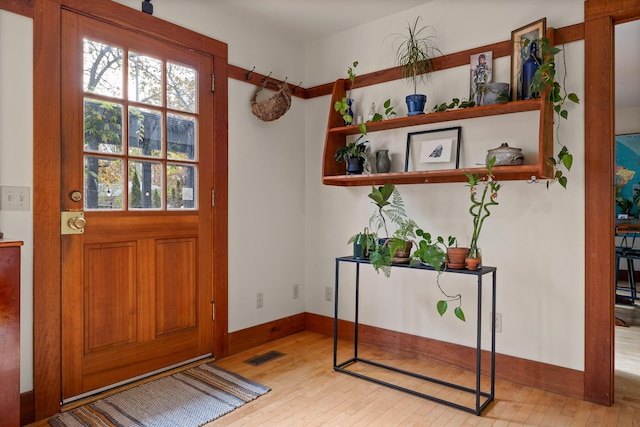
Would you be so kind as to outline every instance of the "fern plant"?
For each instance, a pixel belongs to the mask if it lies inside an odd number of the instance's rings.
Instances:
[[[386,238],[390,237],[387,225],[387,220],[393,223],[402,224],[407,218],[406,212],[404,208],[404,202],[400,193],[393,183],[388,183],[383,186],[378,187],[372,186],[371,192],[368,196],[376,207],[369,220],[369,227],[373,232],[378,233],[380,229],[384,229]]]

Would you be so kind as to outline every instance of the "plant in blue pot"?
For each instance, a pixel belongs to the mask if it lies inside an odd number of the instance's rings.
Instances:
[[[400,67],[403,77],[412,83],[414,89],[413,94],[406,97],[409,116],[424,114],[424,109],[427,99],[426,95],[417,93],[417,86],[418,82],[424,83],[431,72],[434,70],[432,62],[433,57],[437,54],[443,55],[436,43],[435,29],[430,26],[419,26],[421,17],[419,15],[413,23],[408,23],[407,28],[407,34],[397,34],[393,46],[396,52],[396,64]]]
[[[347,164],[346,172],[350,175],[358,175],[363,173],[364,169],[364,164],[366,157],[366,144],[369,141],[360,141],[364,137],[364,133],[355,140],[344,146],[339,147],[335,153],[334,158],[336,161],[340,161],[344,160]]]
[[[353,99],[351,96],[356,76],[355,69],[358,65],[358,61],[354,61],[352,66],[349,66],[347,70],[348,75],[349,85],[348,91],[345,97],[335,103],[334,106],[335,111],[337,112],[342,116],[345,126],[353,124],[353,112],[352,107],[353,103]]]

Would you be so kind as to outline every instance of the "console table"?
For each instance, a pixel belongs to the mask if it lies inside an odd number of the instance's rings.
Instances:
[[[495,316],[491,321],[491,336],[490,391],[482,391],[481,384],[482,302],[483,276],[491,274],[491,313],[495,313],[496,299],[496,276],[497,268],[484,266],[475,271],[463,269],[459,270],[448,269],[442,274],[460,274],[477,278],[477,332],[475,382],[475,388],[471,388],[373,361],[358,356],[359,303],[360,283],[360,264],[370,264],[368,259],[359,259],[349,256],[336,258],[335,280],[334,317],[334,340],[333,367],[335,371],[341,372],[385,386],[469,412],[480,415],[483,409],[494,399],[495,389]],[[353,349],[353,357],[339,364],[337,360],[338,344],[339,302],[339,269],[341,263],[355,263],[355,309]],[[475,395],[475,407],[467,406],[448,400],[430,395],[347,369],[357,363],[362,363],[397,373],[458,390]],[[423,270],[436,271],[431,267],[422,265],[411,267],[407,264],[393,264],[392,268],[409,268]]]

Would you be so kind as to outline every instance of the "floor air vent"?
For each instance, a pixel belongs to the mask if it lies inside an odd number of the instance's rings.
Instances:
[[[276,351],[270,351],[268,352],[245,361],[247,363],[254,366],[258,366],[275,359],[283,356],[286,354]]]

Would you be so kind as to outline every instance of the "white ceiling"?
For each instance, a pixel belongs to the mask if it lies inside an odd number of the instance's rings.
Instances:
[[[319,39],[343,30],[382,18],[434,0],[346,0],[273,0],[202,0],[206,1],[215,1],[217,5],[260,26],[271,29],[275,29],[284,36],[305,42]],[[634,21],[616,26],[616,91],[615,98],[617,108],[640,107],[640,53],[637,45],[640,38],[640,21]],[[597,67],[598,63],[586,65]]]
[[[275,29],[284,36],[304,42],[312,41],[369,22],[427,3],[433,0],[283,0],[205,0],[214,2],[219,6],[260,26]]]

